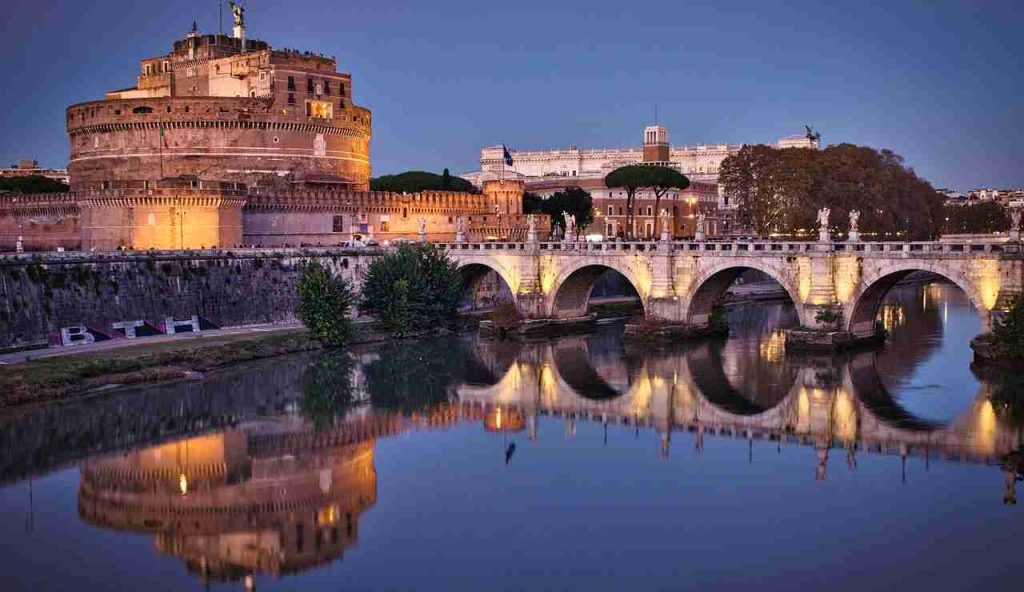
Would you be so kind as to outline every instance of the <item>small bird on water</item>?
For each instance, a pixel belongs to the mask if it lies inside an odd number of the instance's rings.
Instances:
[[[508,446],[505,452],[505,461],[506,465],[509,464],[510,460],[514,453],[516,449],[516,444],[513,442],[508,445]]]

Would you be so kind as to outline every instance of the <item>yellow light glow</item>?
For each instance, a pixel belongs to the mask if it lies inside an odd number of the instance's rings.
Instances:
[[[857,435],[856,431],[857,421],[856,409],[854,405],[849,392],[844,389],[840,389],[836,395],[833,411],[833,437],[845,443],[851,443],[856,441]]]
[[[807,257],[801,257],[797,259],[799,283],[799,297],[802,303],[808,302],[810,295],[812,284],[811,260]]]
[[[810,424],[810,400],[806,387],[801,387],[798,395],[797,408],[797,420],[796,431],[799,433],[805,433],[809,430]]]
[[[337,523],[339,518],[340,512],[337,505],[329,505],[318,510],[316,516],[316,524],[319,526],[333,525]]]
[[[761,358],[767,362],[772,363],[778,363],[784,358],[785,350],[785,331],[781,330],[775,330],[768,334],[760,341],[759,348]]]
[[[188,481],[186,475],[182,472],[179,476],[179,487],[181,495],[183,496],[187,495],[188,491]]]
[[[891,331],[896,328],[904,325],[906,321],[905,311],[903,305],[887,304],[882,307],[880,314],[882,324],[886,331]]]
[[[307,116],[312,117],[330,119],[333,115],[333,108],[332,103],[325,101],[307,101]]]
[[[638,257],[635,257],[634,264],[629,267],[633,274],[633,284],[639,295],[645,301],[650,296],[653,283],[653,279],[651,271],[648,265]]]
[[[998,260],[990,259],[973,259],[971,263],[973,275],[978,278],[979,297],[982,305],[986,311],[990,311],[994,309],[997,301],[1001,286],[1001,280]]]
[[[551,294],[557,278],[558,272],[557,266],[553,264],[549,259],[542,262],[540,274],[540,286],[542,294],[547,295]]]
[[[859,265],[856,259],[851,257],[837,258],[834,276],[834,284],[837,301],[843,304],[850,302],[854,295],[856,286],[859,281],[860,272]]]

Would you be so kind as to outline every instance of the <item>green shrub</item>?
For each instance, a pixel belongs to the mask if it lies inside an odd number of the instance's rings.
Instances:
[[[455,264],[450,261],[444,252],[428,246],[401,246],[397,251],[376,260],[370,265],[363,288],[364,305],[376,318],[382,328],[397,334],[440,327],[453,320],[457,312],[461,283]]]
[[[325,345],[334,346],[345,345],[351,333],[352,323],[347,313],[355,301],[355,295],[345,280],[340,277],[333,277],[329,271],[317,262],[312,262],[302,269],[298,283],[299,304],[295,312],[296,316],[307,326],[314,337]]]
[[[1018,297],[1014,304],[1006,314],[993,325],[993,338],[1000,351],[1005,355],[1018,358],[1024,358],[1024,299]]]
[[[819,324],[832,327],[836,326],[842,318],[841,312],[828,308],[822,308],[817,311],[815,318]]]
[[[500,303],[488,316],[497,331],[504,335],[515,329],[519,321],[519,311],[515,304],[511,301],[505,300]]]

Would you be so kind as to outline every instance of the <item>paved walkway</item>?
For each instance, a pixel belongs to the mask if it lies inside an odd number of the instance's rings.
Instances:
[[[251,325],[210,330],[194,333],[184,333],[172,335],[162,335],[132,339],[116,339],[88,344],[21,351],[0,355],[0,366],[19,363],[31,360],[84,353],[88,353],[177,341],[182,341],[223,336],[276,331],[302,327],[301,323],[297,322],[287,323]]]

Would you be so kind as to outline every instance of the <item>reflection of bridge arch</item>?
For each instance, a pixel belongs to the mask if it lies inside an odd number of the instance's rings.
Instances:
[[[776,262],[771,259],[760,262],[752,258],[745,258],[743,263],[725,262],[710,266],[695,278],[683,299],[686,306],[685,322],[698,325],[707,323],[715,305],[720,302],[729,288],[742,273],[749,270],[755,270],[763,273],[771,278],[785,290],[791,302],[795,305],[801,302],[799,287],[785,268],[781,270],[770,264]],[[801,324],[806,325],[802,307],[796,306]]]
[[[732,389],[733,396],[725,400],[709,386],[729,384],[723,375],[717,380],[696,377],[708,369],[709,356],[699,348],[676,354],[648,356],[634,374],[628,391],[614,398],[595,398],[582,395],[565,378],[570,370],[553,368],[559,363],[552,344],[537,345],[528,362],[515,363],[507,376],[493,387],[457,388],[460,399],[465,404],[514,408],[529,416],[550,415],[652,426],[665,433],[677,430],[696,430],[781,438],[828,446],[836,442],[876,451],[932,451],[944,456],[987,463],[1018,447],[1021,429],[999,422],[983,386],[975,402],[956,419],[944,425],[924,421],[906,413],[881,385],[871,352],[850,359],[818,358],[802,363],[788,392],[771,408],[748,401],[740,409],[734,405],[741,394]]]
[[[990,302],[986,305],[985,296],[980,288],[963,273],[950,270],[948,265],[922,260],[923,261],[900,262],[887,265],[881,271],[865,276],[862,280],[863,289],[846,305],[844,318],[848,319],[847,329],[854,334],[865,335],[873,333],[875,329],[875,322],[886,295],[901,281],[916,272],[925,272],[933,274],[954,285],[964,292],[975,309],[980,312],[989,310],[994,306],[998,291],[994,291],[989,297]],[[980,314],[984,326],[988,315]]]
[[[586,316],[591,292],[598,279],[608,271],[614,271],[624,277],[644,304],[645,297],[642,289],[645,284],[638,278],[636,270],[626,266],[600,264],[589,262],[575,262],[561,270],[553,282],[554,290],[550,305],[551,315],[555,318],[570,318]]]
[[[731,414],[742,416],[756,416],[772,409],[790,396],[793,387],[788,388],[781,401],[769,402],[759,401],[739,391],[729,380],[725,372],[720,344],[709,343],[692,350],[686,354],[691,379],[704,398],[717,407]]]
[[[555,369],[562,381],[581,397],[593,400],[608,400],[616,398],[624,394],[606,381],[591,364],[587,341],[581,338],[566,340],[561,340],[552,346],[552,357]]]

